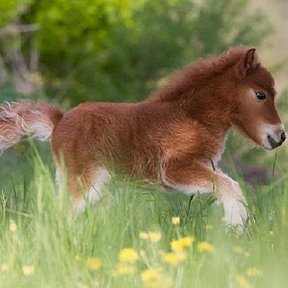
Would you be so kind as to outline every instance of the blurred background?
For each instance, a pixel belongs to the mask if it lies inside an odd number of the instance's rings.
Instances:
[[[85,101],[109,101],[118,102],[127,101],[134,102],[143,100],[163,83],[169,73],[196,58],[212,54],[218,54],[235,44],[251,45],[257,47],[262,63],[275,73],[278,95],[278,107],[286,123],[287,99],[288,53],[288,27],[287,22],[288,0],[113,0],[1,0],[0,5],[0,102],[22,99],[44,100],[58,104],[65,110]],[[267,152],[253,147],[241,138],[230,135],[222,166],[230,171],[235,168],[246,180],[266,184],[273,175],[286,173],[285,157],[287,148],[282,147],[276,152]],[[1,156],[0,165],[1,180],[6,179],[27,179],[29,172],[22,167],[29,165],[29,145],[23,142]],[[51,162],[49,153],[44,153],[44,157]],[[44,151],[49,151],[48,146],[44,146]]]

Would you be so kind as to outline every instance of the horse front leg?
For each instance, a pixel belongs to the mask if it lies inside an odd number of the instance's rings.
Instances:
[[[225,221],[227,225],[242,226],[245,224],[247,219],[246,202],[239,184],[219,170],[214,171],[214,170],[202,164],[193,164],[182,166],[178,163],[168,163],[162,170],[162,180],[165,185],[171,188],[175,189],[188,195],[193,195],[197,193],[215,193],[216,196],[223,205],[225,217]]]

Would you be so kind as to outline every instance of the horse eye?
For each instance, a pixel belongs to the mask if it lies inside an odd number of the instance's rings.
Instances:
[[[265,92],[260,91],[256,91],[255,94],[258,100],[262,101],[266,99],[267,97]]]

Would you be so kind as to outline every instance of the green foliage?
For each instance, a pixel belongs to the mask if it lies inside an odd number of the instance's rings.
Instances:
[[[104,59],[111,41],[113,27],[121,26],[127,27],[132,25],[132,17],[133,7],[140,6],[132,1],[126,0],[96,0],[92,1],[88,0],[80,1],[52,0],[54,1],[34,1],[30,8],[29,12],[23,18],[24,22],[39,23],[41,28],[37,38],[39,46],[42,69],[48,83],[47,87],[57,87],[52,90],[51,94],[55,95],[55,89],[61,96],[63,89],[66,97],[67,87],[72,90],[68,92],[76,91],[69,96],[77,98],[77,94],[82,95],[86,85],[95,87],[95,83],[90,83],[89,76],[85,83],[80,83],[78,75],[81,71],[81,67],[82,63],[94,61],[95,56],[100,59],[104,57]],[[90,72],[97,76],[98,63],[96,63],[95,72],[91,70]],[[95,76],[92,81],[95,82]]]
[[[130,11],[131,1],[113,0],[80,0],[69,1],[65,0],[53,0],[51,1],[35,1],[31,8],[30,15],[25,18],[36,22],[41,25],[41,32],[39,35],[39,46],[42,56],[42,60],[44,64],[58,67],[61,71],[67,72],[77,63],[81,62],[82,58],[89,53],[97,53],[106,48],[111,36],[111,27],[119,25],[128,25],[131,20]]]
[[[197,35],[197,39],[203,54],[212,53],[219,53],[228,47],[237,44],[256,45],[260,43],[264,36],[271,32],[271,28],[263,21],[264,15],[259,11],[253,11],[253,14],[249,10],[249,0],[232,0],[234,1],[226,0],[217,1],[209,0],[205,0],[199,11],[199,14],[197,19],[195,28]]]
[[[209,0],[201,2],[193,0],[144,0],[140,1],[124,0],[85,0],[81,1],[53,0],[51,1],[34,1],[31,5],[30,10],[21,18],[28,23],[39,22],[41,29],[37,36],[38,45],[40,50],[40,62],[45,79],[48,94],[59,101],[65,100],[76,104],[82,101],[92,100],[105,101],[138,101],[146,97],[157,85],[157,81],[171,71],[187,63],[200,56],[218,53],[235,44],[246,44],[257,45],[268,30],[259,12],[249,12],[248,0],[221,0],[217,1]]]
[[[7,1],[3,0],[1,1],[0,2],[0,12],[1,10],[0,17],[0,28],[5,25],[16,19],[25,9],[27,6],[32,0],[11,0]]]

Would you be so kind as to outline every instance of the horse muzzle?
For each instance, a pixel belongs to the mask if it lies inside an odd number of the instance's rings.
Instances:
[[[286,134],[284,129],[282,127],[281,129],[277,129],[271,133],[267,133],[267,137],[265,142],[266,142],[270,145],[264,145],[265,147],[266,148],[270,150],[274,149],[279,146],[283,144],[281,143],[284,143],[286,139]]]

